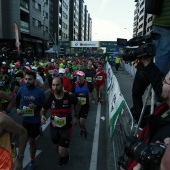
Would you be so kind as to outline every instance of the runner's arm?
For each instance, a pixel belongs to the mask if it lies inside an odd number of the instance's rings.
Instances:
[[[8,132],[15,134],[19,136],[19,146],[18,155],[24,155],[24,153],[27,141],[27,131],[22,126],[18,124],[11,118],[5,114],[1,114],[0,125],[1,128]]]

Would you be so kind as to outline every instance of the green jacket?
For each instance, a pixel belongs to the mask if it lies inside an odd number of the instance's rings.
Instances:
[[[153,21],[153,25],[164,27],[170,27],[170,0],[164,0],[161,12],[159,15],[155,15],[155,17]]]

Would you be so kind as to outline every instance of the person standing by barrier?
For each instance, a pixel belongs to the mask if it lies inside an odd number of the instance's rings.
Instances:
[[[121,63],[121,57],[119,56],[117,56],[115,60],[115,66],[117,72],[119,68]]]
[[[149,120],[148,124],[140,134],[138,137],[142,140],[143,138],[143,142],[147,143],[147,144],[159,141],[163,143],[165,139],[170,137],[170,130],[169,132],[170,124],[169,118],[170,100],[170,70],[165,77],[164,77],[162,73],[156,65],[152,62],[152,58],[147,58],[145,59],[141,59],[142,63],[143,63],[144,67],[145,74],[144,74],[151,84],[158,98],[160,98],[163,102],[155,111],[154,113]],[[138,170],[142,167],[136,164],[138,163],[133,161],[129,166],[128,170],[131,170],[137,165]]]
[[[142,70],[143,69],[141,65],[143,64],[140,62],[138,62],[137,66],[137,70],[135,76],[132,88],[132,96],[133,104],[133,108],[131,109],[134,120],[135,118],[135,123],[137,123],[139,119],[143,106],[143,101],[142,97],[146,89],[149,85],[150,83],[142,73],[143,73]]]
[[[81,106],[78,100],[74,95],[70,95],[68,92],[64,92],[63,87],[63,79],[59,77],[57,77],[53,79],[52,83],[52,87],[53,93],[51,93],[49,97],[44,104],[41,110],[41,123],[44,124],[46,123],[46,113],[48,109],[50,109],[51,119],[50,128],[50,132],[52,141],[56,146],[60,157],[59,158],[58,166],[60,167],[67,164],[69,160],[69,148],[72,132],[72,125],[76,125],[78,121],[78,119],[77,121],[79,111],[81,107]],[[72,109],[71,105],[73,104],[76,105],[75,114],[72,120],[71,112],[72,114]]]
[[[170,0],[164,0],[163,2],[162,0],[162,5],[160,9],[160,13],[155,15],[155,17],[153,21],[153,32],[156,33],[160,34],[160,38],[157,40],[153,40],[154,45],[155,43],[156,48],[155,63],[156,65],[165,76],[167,74],[169,70],[170,60],[170,38],[169,40],[170,32]],[[144,77],[143,73],[141,71],[140,64],[139,62],[138,67],[135,77],[132,90],[132,94],[134,109],[134,118],[137,122],[139,118],[142,110],[143,104],[142,97],[145,91],[149,84],[148,80]]]

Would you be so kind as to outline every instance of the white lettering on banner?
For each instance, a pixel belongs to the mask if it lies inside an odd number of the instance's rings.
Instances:
[[[117,79],[113,73],[113,72],[109,64],[107,62],[106,72],[110,74],[109,76],[111,77],[107,82],[108,97],[109,105],[109,118],[110,132],[110,136],[112,137],[114,132],[115,126],[120,113],[121,113],[122,109],[123,106],[125,101],[123,96],[122,95],[120,91],[119,83],[118,83]]]
[[[99,41],[71,41],[71,47],[99,47]]]

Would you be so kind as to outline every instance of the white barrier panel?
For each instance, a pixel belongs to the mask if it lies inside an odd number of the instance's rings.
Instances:
[[[111,138],[113,136],[116,123],[118,117],[121,112],[124,102],[124,98],[120,91],[120,88],[117,79],[113,73],[113,72],[110,65],[109,65],[107,61],[106,71],[107,75],[107,91],[108,95],[109,109],[109,120],[110,130],[110,134]]]
[[[113,137],[114,132],[116,123],[119,116],[121,112],[125,102],[125,100],[122,94],[121,93],[119,84],[116,77],[113,73],[112,69],[109,63],[107,62],[106,66],[107,82],[107,91],[108,95],[109,109],[109,118],[110,132],[110,136]],[[131,70],[131,66],[128,64],[123,65],[130,71]],[[130,109],[128,108],[129,114],[131,118],[133,119],[131,113],[130,114]],[[133,124],[133,120],[132,119],[132,124]],[[127,104],[126,105],[126,107],[128,107]],[[133,125],[131,125],[131,129],[132,127]]]

